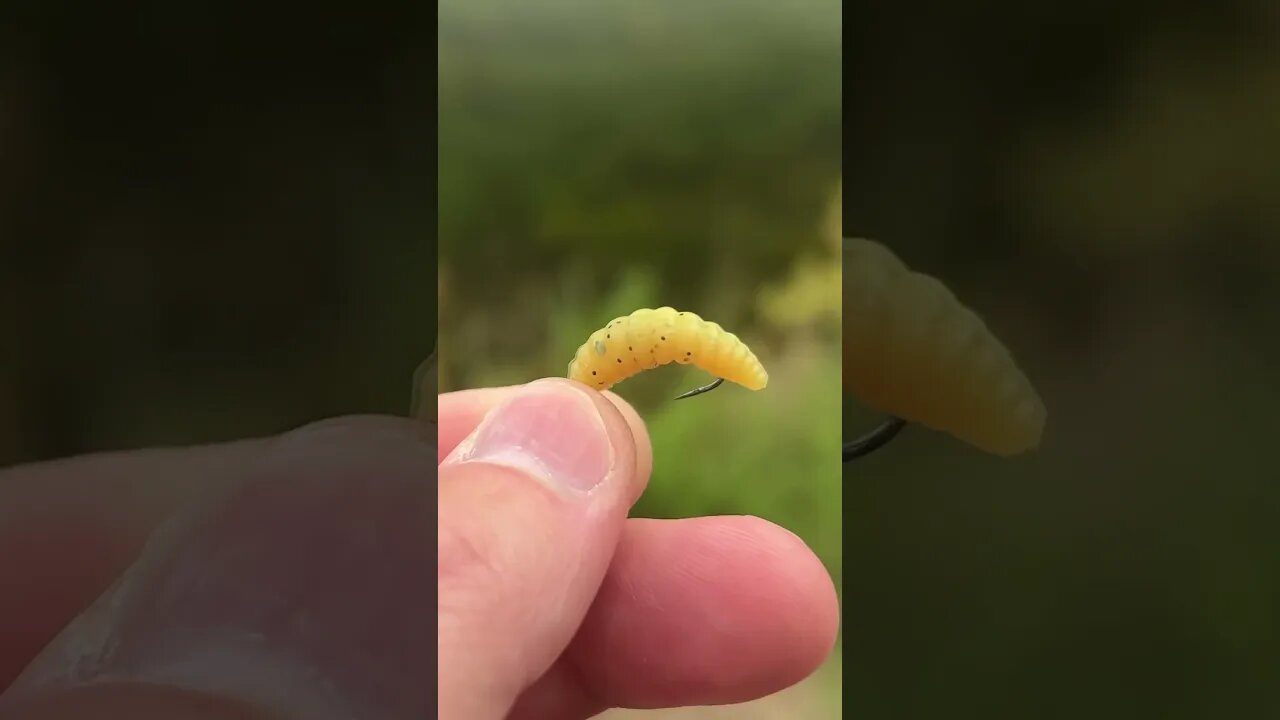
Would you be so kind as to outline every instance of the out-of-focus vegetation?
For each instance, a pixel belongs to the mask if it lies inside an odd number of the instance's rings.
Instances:
[[[862,718],[1261,718],[1279,716],[1280,490],[1270,452],[1280,385],[1280,212],[1280,37],[1274,3],[855,3],[846,19],[845,233],[885,240],[911,265],[944,278],[1011,346],[1045,397],[1050,415],[1043,451],[1012,462],[983,456],[947,438],[914,429],[846,473],[843,523],[853,572],[842,576],[836,413],[830,202],[839,180],[839,6],[829,0],[669,2],[453,0],[440,10],[439,289],[443,390],[558,376],[587,332],[624,311],[664,303],[696,310],[744,335],[771,370],[771,387],[759,394],[732,387],[674,405],[668,398],[705,378],[691,369],[664,368],[618,386],[648,419],[658,453],[654,480],[638,511],[649,516],[751,511],[803,534],[843,582],[849,710]],[[239,16],[223,6],[105,5],[29,2],[20,21],[0,23],[0,465],[100,449],[242,437],[351,411],[405,412],[411,373],[434,339],[432,196],[429,17]],[[822,718],[840,696],[826,674],[815,698],[734,709],[732,717]],[[875,421],[846,401],[848,436]]]
[[[1280,476],[1272,451],[1280,392],[1280,42],[1275,3],[1242,0],[1222,3],[994,4],[856,5],[847,22],[845,223],[849,232],[887,241],[914,267],[940,276],[1008,342],[1044,396],[1049,412],[1044,447],[1035,454],[1013,461],[985,457],[945,437],[915,429],[845,473],[846,508],[845,661],[850,711],[860,718],[1280,718]],[[849,401],[845,434],[851,435],[875,420]]]
[[[455,0],[440,7],[440,264],[441,390],[446,391],[563,376],[574,352],[595,328],[638,308],[665,305],[694,311],[742,336],[770,371],[770,385],[758,394],[730,384],[699,398],[673,402],[673,396],[709,379],[696,368],[669,366],[629,379],[614,389],[644,415],[655,449],[654,477],[634,513],[642,516],[679,517],[703,514],[761,515],[798,533],[819,553],[838,583],[841,577],[839,340],[840,146],[840,4],[834,0],[659,2],[567,0],[529,5],[507,0]],[[838,717],[839,690],[829,672],[805,694],[823,717]]]
[[[357,412],[407,413],[411,373],[435,342],[433,165],[431,137],[431,9],[358,15],[315,6],[302,15],[260,9],[247,16],[230,6],[138,4],[95,5],[54,1],[6,5],[0,16],[0,465],[98,450],[210,441],[277,432],[329,416]]]

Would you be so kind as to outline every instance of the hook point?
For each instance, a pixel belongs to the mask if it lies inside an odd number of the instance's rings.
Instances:
[[[717,378],[714,382],[695,388],[676,397],[676,400],[688,398],[711,391],[718,387],[724,382],[724,378]]]

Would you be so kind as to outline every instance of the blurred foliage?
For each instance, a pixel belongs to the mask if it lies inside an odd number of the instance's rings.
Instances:
[[[675,306],[720,323],[748,343],[771,373],[769,386],[756,394],[730,384],[706,396],[674,403],[673,396],[707,380],[704,372],[673,365],[634,377],[613,389],[642,412],[655,449],[653,480],[633,513],[643,517],[681,517],[706,514],[751,514],[768,518],[802,536],[841,580],[839,339],[840,5],[835,0],[660,2],[565,0],[529,6],[503,0],[469,0],[440,7],[440,353],[442,391],[524,382],[545,376],[564,376],[573,353],[592,331],[640,307]]]
[[[384,7],[366,14],[315,4],[306,15],[264,8],[247,15],[230,6],[137,4],[83,5],[55,2],[5,4],[0,15],[0,464],[137,446],[203,442],[277,432],[328,416],[356,412],[407,413],[412,372],[434,344],[436,312],[431,286],[435,263],[431,126],[430,15],[417,9]]]
[[[431,349],[438,300],[443,391],[559,374],[590,330],[643,304],[689,307],[742,334],[772,373],[761,394],[730,387],[684,403],[669,399],[704,376],[667,367],[618,386],[650,422],[658,466],[638,512],[661,516],[740,511],[771,517],[809,540],[845,586],[847,691],[859,718],[1251,718],[1279,716],[1280,493],[1269,453],[1279,381],[1280,233],[1280,39],[1274,2],[854,3],[846,20],[844,234],[881,238],[913,266],[941,277],[1009,343],[1045,397],[1050,415],[1043,451],[1011,462],[987,457],[919,428],[845,472],[843,528],[855,572],[843,580],[836,460],[835,328],[827,310],[834,269],[824,217],[840,172],[839,7],[831,0],[674,2],[457,0],[439,9],[439,179],[430,177],[430,21],[407,12],[351,20],[346,9],[241,17],[228,7],[25,5],[17,22],[0,22],[0,464],[98,449],[243,437],[351,410],[404,412],[412,370]],[[436,299],[430,290],[433,183],[438,182],[440,258]],[[875,421],[845,398],[847,436]]]
[[[740,300],[761,282],[778,279],[797,254],[821,254],[811,228],[828,201],[828,187],[840,173],[839,24],[832,21],[840,6],[831,0],[808,0],[780,5],[766,1],[686,3],[560,2],[531,9],[498,0],[447,3],[440,11],[440,243],[447,288],[441,322],[469,357],[522,358],[548,343],[537,324],[521,323],[498,332],[476,328],[475,314],[496,318],[518,306],[525,318],[549,315],[549,287],[565,286],[568,301],[587,302],[623,280],[625,273],[647,272],[664,304],[700,308],[726,326],[739,327],[753,320],[754,304]],[[449,365],[443,387],[460,387],[456,365]]]
[[[885,240],[913,267],[940,276],[1004,338],[1042,393],[1050,413],[1043,448],[1016,461],[985,457],[949,438],[912,427],[892,445],[845,471],[847,561],[857,568],[846,580],[846,692],[863,718],[1280,718],[1280,564],[1280,488],[1269,452],[1280,395],[1280,339],[1274,314],[1280,303],[1280,113],[1280,26],[1274,2],[1232,0],[1222,3],[1031,4],[921,5],[859,4],[847,19],[846,169],[846,233]],[[845,435],[851,436],[877,420],[846,399]]]

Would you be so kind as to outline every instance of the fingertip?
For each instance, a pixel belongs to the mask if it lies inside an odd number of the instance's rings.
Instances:
[[[613,455],[612,480],[629,484],[633,496],[638,496],[637,481],[643,482],[638,471],[637,460],[637,439],[632,419],[626,413],[635,414],[625,403],[621,405],[579,382],[565,378],[551,377],[534,380],[510,393],[500,406],[505,405],[515,399],[532,396],[558,396],[560,400],[591,403],[602,422]]]
[[[613,404],[629,426],[635,449],[636,477],[636,492],[633,501],[638,498],[651,477],[653,462],[652,442],[648,432],[646,424],[636,409],[624,399],[611,391],[600,393]]]
[[[652,466],[652,446],[643,420],[635,409],[621,397],[609,391],[601,393],[579,382],[565,378],[550,377],[533,381],[527,384],[455,391],[439,395],[439,450],[438,461],[442,462],[459,444],[475,430],[489,412],[516,393],[531,385],[548,384],[571,388],[594,399],[603,396],[624,420],[630,431],[631,443],[636,451],[637,473],[642,485],[647,482]]]
[[[608,576],[569,654],[589,693],[620,707],[646,708],[743,702],[784,689],[808,677],[829,657],[837,637],[839,610],[833,582],[825,567],[801,539],[777,525],[756,517],[736,516],[662,520],[631,519]],[[660,674],[653,670],[658,658],[663,664]]]
[[[636,409],[622,397],[609,390],[599,391],[581,382],[567,378],[551,377],[533,381],[527,386],[536,386],[570,388],[575,392],[591,398],[596,403],[612,430],[620,431],[617,436],[625,435],[625,444],[631,448],[636,462],[636,475],[642,484],[647,483],[652,467],[652,447],[646,424]],[[602,397],[607,403],[601,402]]]
[[[791,590],[788,619],[795,642],[790,647],[797,682],[812,673],[825,662],[835,648],[841,620],[838,591],[830,571],[804,539],[782,526],[757,516],[721,517],[721,530],[729,541],[741,542],[745,551],[755,550],[760,557],[769,559],[767,566],[778,584]]]
[[[834,648],[840,622],[838,597],[832,576],[820,559],[802,538],[778,524],[757,516],[744,515],[701,518],[702,545],[708,559],[715,558],[723,562],[727,573],[721,576],[744,586],[759,585],[754,598],[747,596],[731,598],[744,615],[772,613],[769,623],[780,640],[774,646],[775,655],[771,659],[772,680],[783,688],[812,674],[827,659]],[[690,569],[695,578],[698,570]]]

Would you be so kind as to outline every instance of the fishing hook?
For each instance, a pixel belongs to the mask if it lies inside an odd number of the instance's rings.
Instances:
[[[708,392],[718,387],[724,382],[724,378],[719,378],[714,381],[706,385],[695,388],[676,397],[676,400],[688,398]]]
[[[882,447],[896,437],[907,424],[906,420],[894,417],[887,420],[877,427],[858,439],[843,444],[843,462],[848,462],[856,458],[862,457]]]

